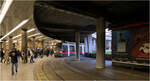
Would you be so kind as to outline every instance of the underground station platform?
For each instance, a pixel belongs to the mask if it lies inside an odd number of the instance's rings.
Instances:
[[[88,1],[84,1],[46,0],[0,0],[0,81],[149,81],[150,41],[149,18],[149,0],[137,1],[132,1],[108,0],[94,1],[92,0]]]

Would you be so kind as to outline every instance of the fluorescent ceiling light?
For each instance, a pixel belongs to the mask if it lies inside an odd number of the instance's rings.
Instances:
[[[27,33],[31,32],[35,30],[35,28],[33,28],[29,30],[28,29]],[[13,37],[12,39],[13,39],[17,38],[21,36],[21,34],[18,35]]]
[[[43,37],[45,36],[40,36],[38,37],[35,38],[38,39]]]
[[[18,35],[13,37],[12,39],[13,39],[17,38],[21,36],[21,34]]]
[[[7,37],[8,36],[15,31],[20,28],[26,23],[27,23],[29,19],[27,19],[23,21],[13,29],[0,39],[0,41]]]
[[[35,36],[40,35],[40,33],[38,33],[28,36],[28,38]]]
[[[16,43],[17,41],[18,40],[14,40],[13,43]]]
[[[27,33],[34,31],[35,31],[35,28],[33,28],[29,30],[28,29]]]
[[[13,1],[14,0],[6,0],[3,2],[5,2],[3,6],[2,7],[0,14],[0,24],[1,24],[8,10],[10,6]]]

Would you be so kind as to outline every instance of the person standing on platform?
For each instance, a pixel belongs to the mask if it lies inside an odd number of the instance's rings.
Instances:
[[[54,52],[53,48],[52,50],[51,48],[51,56],[53,56]]]
[[[3,63],[4,55],[3,49],[1,47],[0,51],[1,63]]]
[[[29,50],[30,54],[30,63],[34,63],[34,59],[33,61],[34,56],[33,52],[30,48]]]
[[[25,63],[25,54],[24,49],[21,54],[22,58],[22,63]]]
[[[8,65],[9,61],[9,51],[10,50],[6,49],[5,54],[4,58],[5,56],[4,64],[6,62]]]
[[[12,72],[12,77],[14,74],[14,68],[15,66],[15,70],[17,74],[18,68],[18,61],[17,56],[18,58],[18,53],[15,48],[13,48],[9,55],[11,58],[11,64],[12,64],[11,68]]]

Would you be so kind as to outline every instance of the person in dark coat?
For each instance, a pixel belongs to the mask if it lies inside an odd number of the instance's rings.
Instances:
[[[45,55],[48,57],[50,52],[49,51],[47,48],[45,51]]]
[[[52,50],[51,48],[51,56],[53,56],[54,52],[53,48]]]
[[[0,49],[0,51],[1,63],[2,63],[4,58],[4,54],[3,49]]]
[[[14,66],[17,73],[18,69],[17,71],[18,67],[18,61],[17,56],[18,58],[18,53],[15,48],[13,48],[9,55],[11,58],[12,67],[11,65],[12,75],[14,75]]]

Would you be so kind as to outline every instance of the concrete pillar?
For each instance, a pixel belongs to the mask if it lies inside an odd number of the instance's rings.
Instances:
[[[3,42],[0,42],[0,49],[2,49],[2,46]]]
[[[9,53],[11,51],[13,47],[13,42],[12,44],[13,40],[12,42],[12,36],[9,36],[8,39],[8,47]]]
[[[45,47],[44,46],[44,40],[41,41],[42,45],[42,46],[43,51]]]
[[[75,31],[75,35],[76,47],[76,60],[80,60],[80,46],[79,48],[80,44],[80,32],[78,30],[76,33]]]
[[[0,41],[0,49],[2,49],[2,41]],[[3,37],[1,36],[0,36],[1,39]],[[1,28],[1,24],[0,26]]]
[[[90,34],[88,37],[88,45],[89,53],[92,53],[93,49],[92,38],[92,36]]]
[[[27,29],[22,29],[22,35],[21,42],[22,40],[21,47],[21,51],[25,50],[24,51],[26,55],[27,53]]]
[[[85,53],[88,53],[89,52],[88,47],[88,38],[86,37],[85,36],[84,41]]]
[[[90,53],[89,48],[89,37],[87,35],[87,49],[88,53]]]
[[[67,44],[68,52],[68,56],[70,56],[70,46],[68,42]]]
[[[6,50],[6,40],[3,40],[2,48],[5,50]]]
[[[33,39],[32,44],[34,46],[32,46],[35,51],[36,48],[35,41],[36,43],[35,38],[36,37],[31,38]]]
[[[105,56],[104,58],[105,50],[105,33],[104,22],[104,18],[99,18],[98,20],[97,18],[96,27],[97,36],[96,43],[96,68],[104,68],[105,66]]]
[[[44,55],[45,46],[44,48],[44,40],[41,41],[42,45],[42,50],[44,51],[42,51]]]
[[[96,51],[95,52],[96,49],[96,39],[94,37],[93,42],[93,46],[95,53]]]

